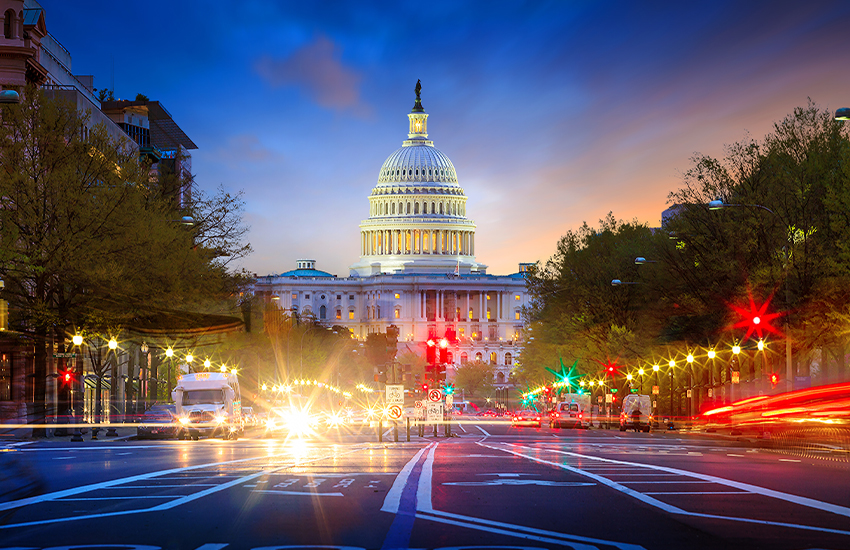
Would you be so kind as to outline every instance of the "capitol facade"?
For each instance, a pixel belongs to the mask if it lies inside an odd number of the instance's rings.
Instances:
[[[295,270],[257,278],[255,294],[275,301],[281,309],[312,316],[321,324],[345,326],[358,338],[364,339],[371,333],[385,332],[390,324],[399,327],[399,353],[409,352],[425,354],[426,341],[433,336],[441,337],[453,328],[459,340],[449,348],[447,378],[452,379],[457,366],[474,360],[494,364],[496,387],[508,385],[512,364],[517,358],[522,329],[522,309],[528,302],[524,273],[529,264],[520,264],[517,273],[503,276],[490,275],[475,256],[475,223],[466,216],[466,197],[451,160],[428,139],[428,114],[423,111],[417,82],[415,105],[408,115],[408,138],[384,163],[369,197],[369,217],[360,224],[360,260],[351,266],[349,277],[338,277],[317,269],[314,260],[298,259]]]

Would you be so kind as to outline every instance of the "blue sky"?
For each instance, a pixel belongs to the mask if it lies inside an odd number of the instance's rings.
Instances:
[[[231,191],[244,190],[249,239],[256,251],[241,265],[261,275],[294,269],[296,258],[316,258],[318,268],[344,277],[359,255],[359,222],[368,216],[368,197],[383,162],[405,140],[416,80],[421,78],[431,140],[452,160],[468,198],[467,215],[477,223],[476,256],[493,274],[515,273],[518,263],[549,259],[560,236],[586,220],[594,226],[606,213],[655,225],[695,152],[722,156],[723,146],[751,134],[758,138],[808,97],[829,110],[850,105],[850,2],[583,2],[566,0],[550,2],[301,2],[183,0],[134,2],[42,0],[48,30],[72,53],[74,73],[95,75],[95,87],[110,87],[114,76],[115,97],[133,99],[138,92],[160,101],[199,147],[192,155],[197,184],[210,192],[220,185]]]

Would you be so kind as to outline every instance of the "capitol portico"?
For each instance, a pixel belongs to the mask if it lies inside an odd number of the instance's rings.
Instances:
[[[477,360],[496,365],[496,384],[506,385],[514,361],[517,357],[522,325],[521,309],[528,303],[524,273],[528,264],[520,264],[517,273],[503,276],[489,275],[475,257],[475,223],[466,216],[466,196],[459,184],[454,165],[428,138],[428,114],[424,112],[417,83],[415,104],[408,116],[407,140],[385,160],[369,198],[369,217],[360,224],[360,260],[351,266],[349,277],[339,277],[317,269],[314,260],[297,260],[297,269],[280,274],[259,277],[255,285],[255,294],[277,302],[281,309],[312,315],[322,324],[345,326],[359,339],[376,332],[385,332],[389,325],[399,326],[399,352],[425,353],[425,343],[431,335],[443,336],[448,328],[455,329],[459,342],[450,348],[447,376],[453,378],[453,366]]]

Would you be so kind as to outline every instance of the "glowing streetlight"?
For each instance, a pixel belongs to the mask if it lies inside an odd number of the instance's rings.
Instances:
[[[693,363],[694,361],[694,357],[693,355],[689,353],[686,358],[686,361],[689,363]]]
[[[189,363],[193,362],[194,358],[192,354],[187,354],[185,358],[186,362]]]
[[[173,357],[174,356],[174,352],[172,348],[168,347],[165,352],[165,356],[169,358],[169,359]]]
[[[83,341],[83,337],[81,335],[77,334],[72,337],[72,341],[73,345],[78,346],[82,345]]]
[[[643,376],[645,372],[643,368],[640,368],[638,371],[638,375]]]
[[[652,368],[654,372],[658,373],[660,369],[660,365],[656,364],[652,366]]]
[[[674,368],[676,366],[675,361],[671,359],[668,364],[670,368]]]
[[[757,344],[757,347],[759,351],[763,351],[765,346],[764,341],[760,339]]]
[[[113,337],[108,342],[108,348],[113,351],[117,349],[118,345],[118,344],[117,340]]]
[[[630,381],[633,379],[633,375],[630,373],[629,372],[626,376],[626,378],[629,382]]]
[[[733,354],[737,355],[740,354],[741,350],[741,347],[738,345],[734,345],[732,348],[732,350]]]
[[[709,359],[713,359],[716,357],[716,353],[715,350],[709,350],[707,355]]]
[[[222,365],[220,368],[220,369],[222,373],[226,373],[227,371],[227,367],[226,365]]]
[[[267,384],[263,383],[261,387],[262,390],[265,391],[267,390]]]
[[[203,363],[204,367],[207,369],[209,369],[211,365],[211,361],[209,359],[205,359]]]

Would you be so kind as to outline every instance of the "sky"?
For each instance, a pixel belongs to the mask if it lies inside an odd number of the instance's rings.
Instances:
[[[725,146],[750,135],[759,139],[809,97],[824,110],[850,106],[850,2],[793,1],[623,2],[561,0],[549,2],[490,1],[330,2],[235,0],[128,1],[42,0],[48,31],[72,53],[74,74],[94,74],[96,88],[113,88],[116,98],[133,99],[138,92],[160,101],[199,148],[192,152],[196,184],[210,194],[218,188],[244,193],[245,218],[254,252],[238,266],[262,276],[293,270],[297,259],[317,259],[317,268],[344,277],[359,258],[359,223],[368,216],[368,198],[384,161],[406,138],[417,78],[422,81],[422,103],[429,116],[429,139],[451,159],[467,198],[467,216],[476,223],[476,257],[493,275],[515,273],[520,262],[547,261],[561,236],[586,221],[593,226],[610,211],[617,218],[658,226],[670,192],[678,188],[695,152],[721,157]]]

